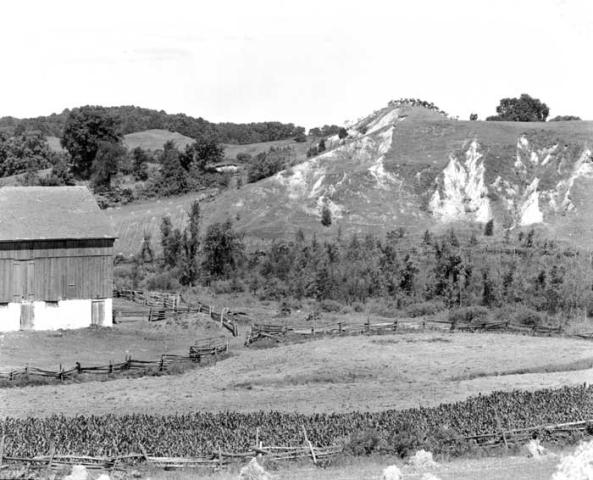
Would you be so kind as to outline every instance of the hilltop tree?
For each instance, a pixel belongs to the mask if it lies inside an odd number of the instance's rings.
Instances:
[[[545,122],[550,110],[547,105],[536,98],[524,93],[518,98],[505,98],[501,99],[499,104],[496,108],[497,115],[489,117],[485,120],[494,121],[508,121],[531,122]]]
[[[344,138],[348,137],[348,133],[346,129],[343,127],[341,127],[338,133],[339,140],[340,139],[344,139]]]
[[[559,116],[561,115],[557,116],[554,116],[556,117],[550,119],[549,121],[581,121],[582,119],[580,117],[572,115],[565,115]]]
[[[65,123],[61,144],[70,154],[72,159],[72,172],[80,178],[86,179],[90,177],[93,162],[97,154],[101,142],[119,144],[122,138],[116,121],[105,108],[96,106],[84,106],[70,111]]]
[[[469,119],[470,121],[474,121],[478,120],[478,114],[476,113],[471,113]]]

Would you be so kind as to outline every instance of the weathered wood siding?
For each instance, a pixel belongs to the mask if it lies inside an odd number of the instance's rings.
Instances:
[[[113,240],[109,239],[90,240],[41,241],[15,242],[0,242],[0,302],[29,301],[56,301],[62,299],[77,299],[110,298],[112,294],[113,276]]]

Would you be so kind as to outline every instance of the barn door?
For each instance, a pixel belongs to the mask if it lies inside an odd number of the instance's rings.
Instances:
[[[21,303],[20,328],[22,330],[29,330],[33,329],[34,323],[34,312],[33,303],[28,302]]]
[[[15,261],[12,266],[12,297],[14,302],[21,302],[24,298],[25,293],[25,289],[24,282],[25,274],[23,266],[23,262]]]
[[[92,305],[91,326],[101,326],[104,324],[105,314],[105,300],[93,300]]]
[[[35,300],[34,290],[35,286],[35,266],[34,261],[16,261],[13,263],[12,276],[13,293],[12,293],[13,301],[17,302],[26,301],[31,301]]]
[[[26,264],[26,270],[25,293],[25,300],[31,301],[35,300],[35,265],[33,261],[28,261]]]

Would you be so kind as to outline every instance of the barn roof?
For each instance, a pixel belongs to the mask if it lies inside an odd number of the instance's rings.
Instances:
[[[0,187],[0,241],[31,240],[94,239],[116,238],[115,231],[108,218],[99,208],[91,192],[84,186],[72,187]]]

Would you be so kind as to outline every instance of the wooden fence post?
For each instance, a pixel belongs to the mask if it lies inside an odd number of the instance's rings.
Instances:
[[[0,466],[2,465],[3,461],[4,448],[5,436],[4,432],[3,432],[1,437],[0,438]]]
[[[302,428],[304,435],[306,444],[308,445],[311,455],[314,464],[317,464],[317,461],[313,446],[312,445],[310,441],[308,439],[306,430],[303,424]]]
[[[393,323],[393,331],[397,331],[398,321],[396,318]]]
[[[342,333],[342,322],[338,322],[338,331],[341,336]]]
[[[367,317],[367,322],[365,324],[365,331],[368,333],[370,330],[370,317]]]
[[[159,371],[162,372],[164,369],[164,355],[161,355],[159,367]]]

